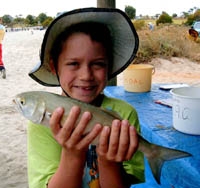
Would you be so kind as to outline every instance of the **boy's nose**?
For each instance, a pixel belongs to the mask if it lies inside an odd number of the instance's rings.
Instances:
[[[93,78],[93,73],[90,67],[87,66],[82,68],[81,69],[79,73],[79,75],[80,79],[85,80],[92,80]]]

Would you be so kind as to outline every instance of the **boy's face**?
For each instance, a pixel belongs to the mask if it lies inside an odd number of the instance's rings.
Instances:
[[[64,44],[62,51],[58,59],[58,74],[60,81],[61,86],[70,97],[80,100],[84,102],[90,103],[95,100],[95,98],[99,95],[106,85],[107,81],[108,61],[105,48],[101,43],[91,40],[90,36],[82,33],[73,33],[67,40]]]

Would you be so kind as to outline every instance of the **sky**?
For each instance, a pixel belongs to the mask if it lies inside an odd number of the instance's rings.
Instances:
[[[21,15],[25,17],[29,14],[34,15],[32,16],[37,16],[41,13],[45,13],[49,16],[55,17],[57,13],[74,9],[78,8],[89,7],[97,7],[97,0],[16,0],[18,1],[10,0],[4,0],[0,7],[0,16],[8,14],[14,17]],[[116,0],[116,7],[124,11],[126,5],[131,6],[135,8],[137,16],[141,15],[145,16],[146,15],[153,16],[157,14],[161,14],[163,10],[164,11],[171,15],[175,13],[179,15],[183,12],[188,12],[190,9],[195,7],[200,8],[200,0]]]

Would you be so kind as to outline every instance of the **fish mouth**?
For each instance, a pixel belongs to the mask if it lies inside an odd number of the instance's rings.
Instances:
[[[15,104],[16,104],[16,100],[14,99],[11,101]]]
[[[16,100],[17,99],[13,99],[12,101],[15,106],[17,107],[18,105],[16,104],[18,104]]]
[[[17,103],[17,98],[14,98],[12,101],[14,105],[16,110],[20,112],[22,111],[21,105],[19,105],[18,101]]]

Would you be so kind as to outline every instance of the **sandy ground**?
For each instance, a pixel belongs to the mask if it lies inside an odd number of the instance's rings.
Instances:
[[[27,140],[26,137],[26,121],[15,109],[12,102],[13,97],[18,93],[30,90],[45,90],[60,93],[60,88],[49,88],[41,86],[28,77],[27,74],[39,60],[39,51],[44,31],[34,31],[34,35],[29,31],[21,31],[19,32],[14,32],[6,33],[5,39],[3,45],[3,55],[5,64],[7,71],[7,78],[5,79],[0,78],[0,89],[1,93],[0,98],[0,157],[1,164],[0,169],[0,188],[8,188],[12,187],[19,188],[24,188],[28,187],[27,182],[27,167],[26,162],[27,158],[26,154],[27,150],[26,145]],[[151,80],[155,83],[173,83],[171,82],[194,84],[200,82],[200,64],[197,64],[186,59],[178,58],[174,58],[170,61],[159,59],[155,59],[151,62],[149,62],[155,66],[156,71]],[[123,85],[123,77],[122,74],[118,77],[118,85]]]
[[[155,68],[155,72],[152,76],[152,83],[164,83],[166,84],[171,83],[185,83],[189,85],[193,85],[198,86],[200,85],[200,63],[190,61],[190,60],[183,58],[178,58],[174,57],[169,60],[158,58],[154,59],[150,62],[147,64],[152,64]],[[118,77],[118,85],[123,85],[123,73],[121,73]]]

